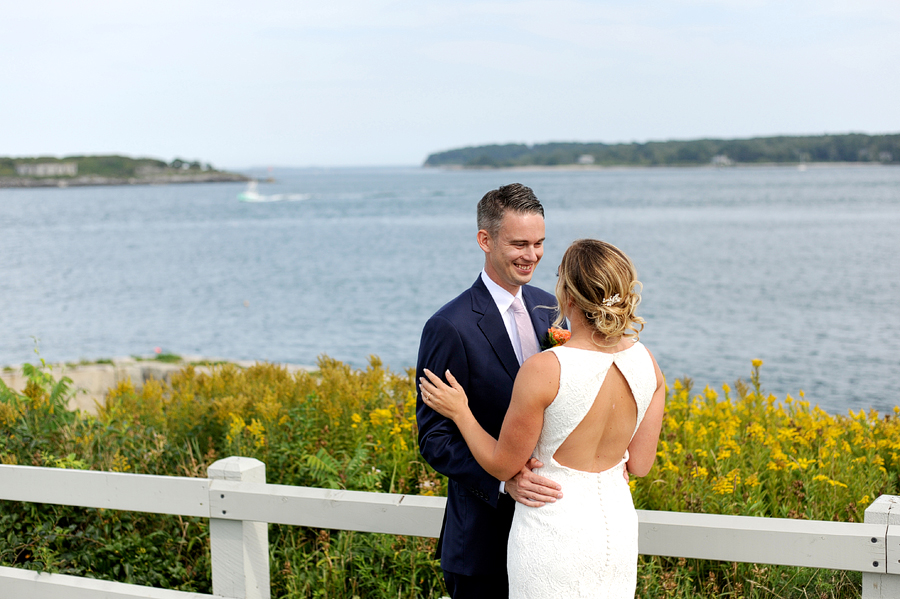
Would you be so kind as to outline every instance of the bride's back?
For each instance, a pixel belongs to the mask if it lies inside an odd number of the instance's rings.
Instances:
[[[618,464],[623,458],[632,438],[637,421],[638,411],[634,396],[625,377],[616,365],[612,363],[588,413],[555,452],[554,457],[561,465],[578,470],[590,472],[602,472]]]
[[[603,472],[621,463],[646,412],[659,385],[652,356],[640,342],[624,339],[613,354],[569,344],[549,350],[555,355],[560,368],[556,396],[545,408],[541,432],[533,455],[545,463],[551,458],[564,467],[584,472]]]
[[[598,240],[580,240],[573,243],[564,255],[558,271],[557,296],[560,309],[560,321],[564,316],[569,322],[571,337],[565,345],[552,349],[560,363],[560,377],[557,397],[545,408],[543,425],[537,453],[568,468],[585,472],[604,472],[622,462],[659,384],[654,359],[637,339],[644,322],[635,312],[640,300],[640,283],[630,259],[616,247]]]

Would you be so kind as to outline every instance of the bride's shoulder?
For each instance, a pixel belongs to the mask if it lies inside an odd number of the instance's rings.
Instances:
[[[553,351],[544,351],[530,357],[524,362],[517,375],[515,381],[516,385],[531,390],[541,397],[548,397],[552,400],[558,390],[560,378],[560,364]]]
[[[528,358],[522,365],[519,372],[519,377],[524,370],[532,371],[536,371],[555,370],[558,374],[559,368],[559,360],[553,347],[552,349],[537,353]]]

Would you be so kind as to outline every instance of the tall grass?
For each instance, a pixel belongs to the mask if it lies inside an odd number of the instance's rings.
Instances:
[[[316,372],[291,373],[277,365],[261,364],[245,369],[229,364],[213,366],[209,374],[187,367],[167,384],[150,381],[138,392],[127,381],[112,389],[96,417],[64,409],[72,393],[67,379],[55,380],[45,365],[24,367],[30,382],[22,394],[0,386],[0,459],[3,463],[204,477],[208,464],[229,454],[256,457],[267,464],[267,480],[272,483],[409,494],[444,495],[447,481],[423,462],[416,448],[414,372],[390,373],[374,355],[365,369],[358,370],[323,356]],[[873,412],[833,416],[788,395],[783,401],[765,394],[760,385],[760,362],[754,361],[750,382],[692,394],[690,379],[676,381],[670,391],[657,464],[648,476],[631,482],[637,508],[778,517],[861,521],[865,507],[881,493],[898,493],[898,413],[881,416]],[[207,520],[0,501],[0,562],[7,565],[211,593]],[[273,597],[440,597],[443,593],[439,564],[433,558],[435,540],[272,525],[270,533]],[[859,574],[808,569],[647,557],[641,559],[638,584],[639,597],[859,597]]]

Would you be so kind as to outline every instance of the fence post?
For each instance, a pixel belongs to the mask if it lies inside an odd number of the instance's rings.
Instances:
[[[214,595],[238,599],[270,599],[270,585],[268,531],[268,523],[219,519],[211,517],[209,523],[213,591]],[[214,479],[260,483],[266,483],[265,464],[257,459],[242,457],[230,457],[216,461],[207,470],[208,478]]]
[[[865,511],[864,522],[871,524],[881,524],[885,526],[886,551],[884,567],[886,573],[863,573],[862,587],[862,599],[886,599],[900,597],[900,550],[900,496],[880,495]]]

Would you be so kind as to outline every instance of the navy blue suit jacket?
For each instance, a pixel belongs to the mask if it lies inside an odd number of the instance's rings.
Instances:
[[[507,540],[514,510],[514,500],[499,491],[499,481],[482,469],[475,460],[455,424],[424,405],[419,391],[417,399],[417,415],[420,453],[432,467],[449,478],[447,504],[438,549],[444,571],[471,576],[505,572]],[[501,315],[480,275],[472,287],[444,306],[426,322],[420,342],[417,365],[417,382],[425,367],[442,377],[448,369],[465,389],[473,415],[487,432],[497,438],[510,401],[513,385],[519,365]],[[555,314],[556,297],[535,287],[523,286],[523,299],[539,339],[544,344],[546,333]]]

